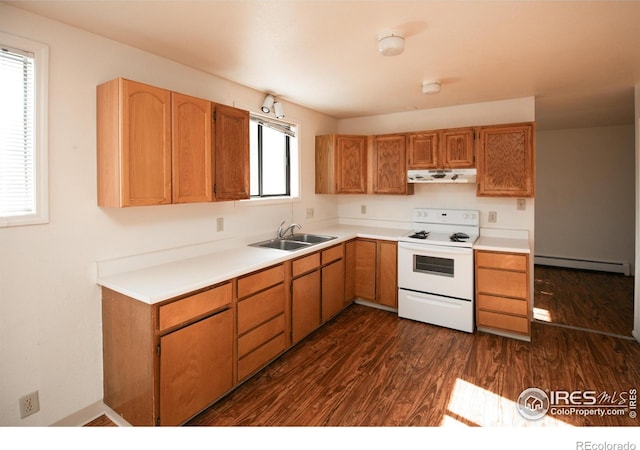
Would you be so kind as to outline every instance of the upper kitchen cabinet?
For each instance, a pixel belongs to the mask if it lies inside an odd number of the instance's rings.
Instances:
[[[215,104],[215,129],[214,133],[215,151],[215,200],[238,200],[250,198],[250,186],[249,119],[249,112],[228,106]]]
[[[315,154],[316,172],[316,193],[321,194],[367,194],[367,154],[368,140],[367,136],[341,135],[316,136]]]
[[[475,167],[475,133],[474,128],[460,128],[409,133],[408,137],[408,169],[419,170],[461,168],[470,168]]]
[[[533,197],[535,192],[534,186],[535,174],[535,139],[533,122],[521,124],[484,127],[480,128],[480,142],[478,150],[478,173],[477,196],[512,197]]]
[[[212,129],[212,103],[205,100],[173,92],[172,97],[172,183],[173,203],[202,202],[209,202],[213,200]]]
[[[435,169],[440,167],[438,139],[439,137],[437,132],[420,132],[418,133],[409,133],[407,138],[408,144],[408,169],[416,170],[425,169]]]
[[[381,135],[373,137],[372,153],[373,167],[372,173],[373,191],[376,194],[413,194],[413,185],[408,185],[407,180],[407,136],[404,134],[394,134],[390,135]]]
[[[471,168],[475,167],[475,130],[471,128],[456,129],[444,130],[440,132],[441,164],[444,168]]]
[[[97,87],[97,126],[98,206],[120,207],[249,199],[249,112],[118,77]]]
[[[171,92],[166,90],[136,82],[118,78],[97,87],[97,128],[98,206],[117,207],[166,204],[171,203]]]

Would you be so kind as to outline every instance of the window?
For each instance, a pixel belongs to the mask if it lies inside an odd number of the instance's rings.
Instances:
[[[33,42],[7,34],[0,33],[0,102],[0,226],[24,225],[48,222],[48,213],[46,183],[47,178],[46,145],[46,104],[48,49],[45,45]]]
[[[290,124],[258,116],[251,116],[250,129],[250,171],[251,175],[250,186],[251,198],[284,197],[297,196],[298,187],[297,182],[297,148],[296,127]]]

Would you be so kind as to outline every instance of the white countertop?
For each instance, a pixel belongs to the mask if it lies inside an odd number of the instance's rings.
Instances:
[[[524,230],[483,229],[481,229],[480,234],[473,247],[476,250],[499,251],[521,253],[530,253],[531,251],[528,236],[528,231]]]
[[[169,299],[286,261],[358,237],[391,240],[395,240],[410,230],[346,225],[335,225],[309,231],[310,233],[336,236],[336,239],[295,251],[286,251],[274,249],[251,247],[243,243],[234,247],[186,258],[132,270],[127,270],[102,276],[98,275],[97,284],[146,303],[153,304]]]

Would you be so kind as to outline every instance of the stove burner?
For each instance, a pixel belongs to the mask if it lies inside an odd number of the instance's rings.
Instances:
[[[423,239],[427,239],[428,235],[429,237],[429,232],[423,230],[415,233],[409,236],[410,238]]]
[[[467,239],[469,239],[469,235],[466,235],[468,234],[457,232],[459,233],[455,233],[450,236],[450,240],[454,242],[466,242]]]

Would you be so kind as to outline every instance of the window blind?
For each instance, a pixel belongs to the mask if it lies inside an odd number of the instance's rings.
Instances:
[[[34,120],[35,114],[34,57],[32,53],[0,46],[0,217],[7,217],[34,214],[36,209]]]

